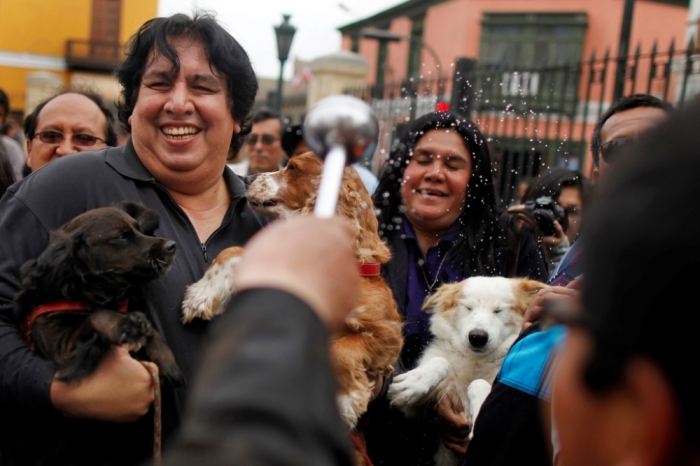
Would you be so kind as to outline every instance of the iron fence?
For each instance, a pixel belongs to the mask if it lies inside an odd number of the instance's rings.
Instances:
[[[504,65],[481,65],[475,60],[457,59],[452,79],[422,79],[388,84],[380,88],[370,85],[345,91],[368,102],[377,114],[382,130],[379,150],[371,165],[377,172],[387,156],[392,144],[411,120],[436,109],[438,102],[450,102],[454,110],[467,115],[477,124],[487,139],[491,147],[498,198],[504,206],[513,202],[518,182],[524,177],[536,176],[546,167],[563,166],[586,173],[589,141],[595,123],[606,109],[616,98],[616,85],[622,80],[617,92],[622,94],[649,93],[680,107],[700,92],[700,52],[691,40],[686,49],[678,50],[673,42],[664,51],[656,44],[646,53],[638,46],[633,54],[625,57],[613,57],[608,49],[601,58],[594,51],[586,61],[556,67],[525,69]]]

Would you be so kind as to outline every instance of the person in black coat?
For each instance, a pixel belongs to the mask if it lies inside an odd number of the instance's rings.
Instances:
[[[200,279],[211,262],[223,248],[242,245],[267,222],[255,214],[247,203],[244,181],[225,168],[227,156],[238,149],[250,128],[250,114],[257,89],[257,79],[246,52],[210,14],[176,15],[146,21],[128,43],[128,53],[117,74],[123,89],[118,118],[132,136],[126,146],[78,153],[55,160],[10,187],[0,202],[0,331],[0,465],[39,464],[47,451],[31,440],[45,433],[80,447],[61,448],[59,464],[101,466],[138,464],[153,454],[153,417],[148,414],[155,396],[150,373],[121,346],[113,346],[95,371],[76,385],[55,379],[55,368],[30,350],[13,315],[13,295],[20,289],[20,266],[41,254],[49,242],[50,232],[87,210],[127,200],[143,204],[159,213],[161,223],[155,234],[177,242],[177,258],[168,274],[135,290],[142,299],[129,301],[132,310],[143,311],[171,348],[188,385],[195,373],[208,323],[181,324],[180,311],[186,287]],[[189,388],[165,385],[163,389],[163,443],[167,444],[178,427]]]

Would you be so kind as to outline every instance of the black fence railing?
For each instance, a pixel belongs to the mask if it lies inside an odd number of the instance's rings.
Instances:
[[[381,120],[390,120],[398,123],[412,120],[419,116],[434,110],[437,103],[445,98],[449,99],[448,91],[451,79],[445,78],[427,78],[416,77],[400,81],[387,83],[383,85],[365,85],[347,89],[345,93],[357,97],[370,103],[377,117]]]
[[[700,92],[700,50],[695,50],[693,39],[685,50],[677,50],[673,41],[666,50],[660,51],[657,43],[645,54],[640,46],[628,57],[613,57],[608,50],[600,59],[594,52],[587,61],[552,68],[520,69],[508,66],[480,66],[476,60],[457,59],[452,79],[439,81],[421,80],[408,86],[404,83],[391,83],[378,90],[375,85],[349,89],[345,92],[369,102],[378,117],[383,131],[378,160],[374,160],[373,167],[378,170],[388,154],[392,143],[412,119],[436,109],[437,102],[450,101],[453,110],[469,115],[488,139],[492,152],[498,197],[504,206],[514,201],[517,183],[524,177],[535,176],[546,167],[563,166],[582,171],[587,167],[588,143],[595,122],[615,99],[616,77],[622,78],[622,94],[650,93],[679,107]]]

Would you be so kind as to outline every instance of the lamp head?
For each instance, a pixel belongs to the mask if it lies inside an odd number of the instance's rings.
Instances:
[[[304,120],[303,134],[308,146],[317,154],[324,159],[333,146],[341,146],[345,149],[347,166],[364,159],[374,151],[377,145],[378,129],[378,123],[369,105],[357,98],[345,95],[338,95],[325,98],[318,102],[309,112]]]
[[[277,41],[278,51],[278,57],[281,62],[285,62],[287,60],[296,28],[289,23],[291,15],[283,14],[283,23],[274,27]]]

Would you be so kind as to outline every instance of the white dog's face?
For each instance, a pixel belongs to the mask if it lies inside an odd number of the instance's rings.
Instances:
[[[510,346],[519,333],[525,310],[533,295],[545,286],[543,283],[524,279],[509,279],[501,277],[473,277],[455,284],[443,285],[435,294],[428,298],[423,308],[427,312],[433,313],[431,320],[431,330],[437,340],[447,342],[453,348],[481,355],[486,355],[505,345]]]

